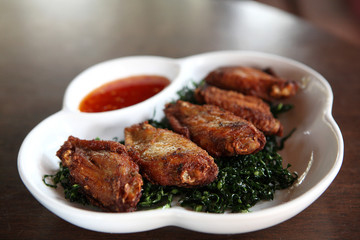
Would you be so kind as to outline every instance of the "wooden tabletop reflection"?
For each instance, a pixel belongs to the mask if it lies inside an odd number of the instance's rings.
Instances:
[[[342,41],[293,16],[270,7],[250,1],[188,0],[124,0],[120,1],[82,0],[75,1],[67,0],[34,0],[24,1],[2,0],[0,4],[0,125],[1,129],[0,156],[1,189],[0,204],[0,239],[360,239],[360,169],[359,158],[360,140],[359,127],[360,111],[358,105],[360,101],[360,49]],[[176,58],[217,50],[252,50],[271,53],[294,59],[308,65],[320,73],[329,81],[334,93],[333,115],[340,127],[345,141],[345,155],[343,165],[337,177],[325,193],[308,208],[290,220],[270,228],[251,233],[234,235],[214,235],[195,232],[175,227],[166,227],[146,232],[130,234],[109,234],[90,231],[75,226],[59,218],[37,202],[21,182],[17,169],[17,154],[22,141],[31,129],[48,116],[60,110],[65,89],[72,79],[87,67],[106,60],[132,55],[155,55]]]

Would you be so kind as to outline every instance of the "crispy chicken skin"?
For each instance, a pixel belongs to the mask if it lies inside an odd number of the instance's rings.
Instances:
[[[57,152],[57,156],[61,159],[63,166],[68,167],[71,177],[71,181],[80,185],[82,190],[92,204],[101,208],[106,211],[115,212],[129,212],[134,211],[141,196],[141,189],[143,182],[137,165],[130,157],[124,145],[113,141],[87,140],[82,140],[76,137],[70,136]]]
[[[195,97],[198,102],[203,103],[214,105],[229,111],[242,118],[252,123],[260,130],[266,135],[277,135],[282,136],[283,128],[279,120],[275,119],[271,113],[269,105],[257,97],[251,96],[247,96],[237,92],[233,91],[220,89],[216,87],[208,85],[203,85],[205,86],[200,87],[195,90]]]
[[[134,125],[125,129],[125,144],[132,152],[140,168],[142,175],[155,184],[189,187],[208,184],[215,180],[218,172],[218,168],[213,159],[207,152],[199,147],[188,139],[180,135],[169,130],[156,128],[145,122],[143,123]]]
[[[281,99],[290,97],[296,94],[299,86],[296,81],[288,81],[274,76],[266,73],[260,70],[248,67],[244,67],[240,66],[233,67],[221,67],[211,72],[207,75],[205,79],[206,83],[210,84],[223,89],[232,90],[240,92],[246,95],[250,95],[259,97],[265,100],[272,101],[277,99]]]
[[[257,129],[253,124],[239,117],[228,111],[223,110],[213,105],[204,105],[200,106],[179,100],[174,104],[167,104],[164,111],[167,118],[175,131],[189,138],[212,155],[215,156],[225,156],[244,155],[254,153],[260,150],[264,147],[266,140],[262,132]]]

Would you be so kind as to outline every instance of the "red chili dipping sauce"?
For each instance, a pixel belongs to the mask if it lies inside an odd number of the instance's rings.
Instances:
[[[138,76],[133,76],[116,80],[105,84],[97,88],[88,94],[81,102],[78,109],[82,112],[104,112],[124,108],[141,102],[153,96],[158,93],[171,83],[166,77],[151,75],[140,75]]]

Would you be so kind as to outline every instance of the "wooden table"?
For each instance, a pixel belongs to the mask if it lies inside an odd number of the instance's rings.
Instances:
[[[2,0],[0,4],[0,124],[1,128],[0,157],[0,239],[276,239],[360,239],[360,233],[360,136],[359,132],[360,118],[360,49],[344,42],[291,15],[254,2],[201,0],[194,1],[188,0],[132,0],[126,1],[76,0],[36,0],[24,1]],[[17,156],[20,145],[28,132],[42,120],[61,109],[65,88],[76,75],[88,67],[101,61],[131,55],[157,55],[175,58],[216,50],[254,50],[277,54],[305,63],[320,72],[331,84],[334,94],[333,114],[341,129],[345,140],[345,154],[343,166],[333,183],[319,199],[304,211],[286,222],[264,230],[240,235],[214,235],[195,232],[175,227],[166,227],[142,233],[113,235],[85,230],[65,222],[38,203],[20,181],[17,169]]]

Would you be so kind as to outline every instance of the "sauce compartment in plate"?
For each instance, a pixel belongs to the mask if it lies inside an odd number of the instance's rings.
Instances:
[[[99,137],[105,140],[110,140],[116,137],[122,139],[124,127],[152,118],[155,113],[161,113],[165,103],[171,101],[181,85],[179,77],[181,70],[180,65],[176,60],[168,58],[155,56],[136,56],[132,57],[127,57],[111,60],[92,66],[77,76],[69,85],[65,93],[62,111],[64,111],[73,116],[73,125],[80,125],[85,122],[91,131],[86,134],[76,136],[81,137],[94,138]],[[80,111],[79,106],[82,100],[90,93],[96,89],[111,82],[121,79],[128,79],[136,76],[159,76],[167,79],[171,82],[164,89],[153,96],[133,105],[120,109],[109,111],[89,113]]]
[[[166,86],[164,90],[159,92],[155,95],[144,100],[141,103],[163,94],[167,90],[171,87],[172,83],[176,80],[180,71],[180,66],[172,59],[162,57],[150,56],[137,56],[133,57],[126,57],[112,60],[97,64],[89,68],[76,77],[69,86],[66,91],[63,105],[64,109],[69,110],[76,113],[80,112],[79,107],[82,100],[90,93],[96,89],[104,85],[117,80],[126,80],[126,79],[138,76],[156,76],[163,77],[169,80],[170,84]]]

